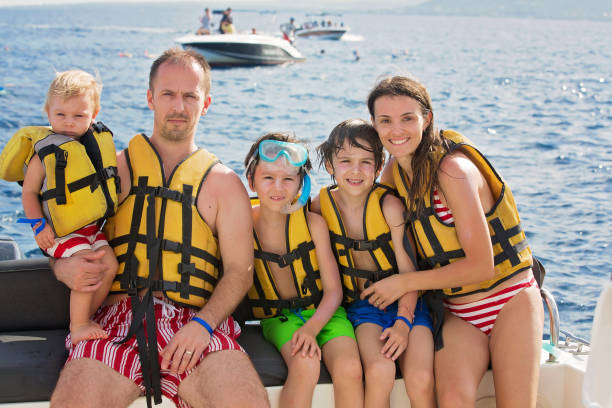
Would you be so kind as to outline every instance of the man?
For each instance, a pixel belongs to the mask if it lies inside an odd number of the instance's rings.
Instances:
[[[249,199],[240,178],[205,150],[197,148],[194,141],[199,118],[205,115],[210,104],[210,69],[204,58],[195,52],[172,49],[165,52],[152,64],[147,95],[148,106],[154,113],[153,136],[136,135],[130,142],[128,148],[118,154],[118,171],[121,181],[120,205],[115,216],[110,219],[105,229],[119,261],[119,271],[104,307],[99,310],[95,318],[109,334],[109,338],[81,342],[70,350],[70,354],[51,399],[51,405],[60,407],[85,406],[117,407],[127,406],[145,391],[149,404],[151,391],[157,403],[161,392],[180,406],[249,407],[268,407],[267,395],[248,357],[235,340],[237,328],[230,315],[252,283],[252,225]],[[101,266],[97,261],[100,256],[96,252],[79,257],[55,261],[54,270],[58,279],[74,290],[95,290],[100,284]],[[222,258],[224,272],[220,278],[218,266]]]
[[[232,18],[231,12],[232,14],[232,10],[229,6],[224,12],[219,24],[219,32],[222,34],[230,34],[234,33],[233,16]]]

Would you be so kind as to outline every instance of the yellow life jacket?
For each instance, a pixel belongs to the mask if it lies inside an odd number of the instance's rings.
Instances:
[[[273,317],[279,314],[283,308],[296,309],[312,309],[318,305],[322,297],[322,287],[314,243],[311,237],[306,216],[307,209],[305,205],[287,216],[285,235],[286,241],[287,253],[281,255],[264,251],[254,230],[254,283],[247,294],[247,302],[254,318],[259,319]],[[281,268],[289,265],[298,296],[290,299],[281,299],[270,269],[269,262],[276,263]],[[256,203],[252,199],[252,204]]]
[[[382,203],[385,196],[393,191],[390,187],[376,183],[368,194],[364,207],[363,216],[363,239],[359,240],[348,237],[338,206],[331,192],[338,187],[330,186],[322,188],[319,195],[322,216],[326,220],[330,233],[332,248],[340,269],[344,295],[344,302],[349,303],[359,299],[359,289],[357,278],[367,279],[366,288],[371,283],[385,278],[398,272],[397,265],[390,230],[382,212]],[[356,268],[353,260],[352,251],[368,251],[377,266],[375,272]]]
[[[108,217],[114,213],[117,207],[117,191],[120,185],[117,176],[117,167],[116,152],[111,131],[102,122],[97,122],[82,136],[78,139],[52,132],[50,128],[39,126],[24,127],[14,134],[5,147],[0,158],[0,178],[10,181],[23,182],[26,168],[35,153],[39,156],[45,172],[41,196],[43,213],[58,237],[63,237],[89,224]]]
[[[131,173],[131,191],[119,207],[116,215],[109,220],[105,230],[119,262],[119,270],[110,291],[117,292],[127,292],[132,295],[139,289],[148,287],[155,291],[163,291],[167,298],[185,307],[202,308],[209,298],[219,278],[220,257],[217,239],[198,211],[196,205],[197,195],[209,171],[218,161],[214,155],[203,149],[198,150],[179,164],[167,183],[158,153],[145,135],[139,134],[131,140],[126,152],[126,157]],[[159,278],[154,277],[159,269]]]
[[[458,150],[466,155],[477,167],[488,183],[495,201],[493,208],[486,215],[494,256],[495,274],[492,279],[460,287],[443,289],[446,297],[462,296],[478,292],[487,291],[520,272],[532,267],[532,258],[525,234],[521,227],[519,216],[513,196],[507,184],[470,140],[457,132],[445,130],[442,135],[449,141],[450,149],[449,154]],[[416,242],[420,269],[431,269],[446,265],[466,256],[457,237],[454,224],[450,225],[444,224],[437,215],[433,207],[433,190],[424,195],[424,210],[421,217],[412,221],[411,228]],[[408,179],[396,160],[393,169],[393,175],[396,187],[403,198],[407,198]]]

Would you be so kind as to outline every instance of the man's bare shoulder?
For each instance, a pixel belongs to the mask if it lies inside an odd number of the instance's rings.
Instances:
[[[205,182],[208,193],[214,194],[217,192],[225,196],[230,195],[227,193],[234,191],[246,191],[245,187],[237,174],[232,169],[221,163],[216,163],[210,170]]]

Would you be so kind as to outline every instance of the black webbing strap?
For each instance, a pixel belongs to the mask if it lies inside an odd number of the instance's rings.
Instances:
[[[410,234],[411,230],[407,224],[405,230],[404,228],[404,233],[402,241],[405,250],[413,264],[415,270],[419,270],[419,265],[417,261],[416,255],[411,244],[408,234]]]
[[[314,242],[310,241],[308,242],[300,243],[296,249],[300,252],[303,266],[306,273],[306,277],[302,283],[302,295],[305,295],[309,289],[310,290],[311,296],[316,299],[322,299],[322,291],[317,287],[317,282],[320,278],[319,270],[315,271],[310,258],[310,251],[315,248]]]
[[[195,201],[191,194],[188,194],[162,186],[152,187],[154,186],[143,186],[139,185],[137,186],[132,186],[130,193],[136,195],[140,194],[149,195],[178,202],[187,202],[190,206],[194,204]]]
[[[205,260],[216,268],[219,268],[220,264],[219,260],[213,255],[206,251],[199,248],[192,247],[186,249],[191,256]],[[130,233],[113,239],[109,242],[113,247],[127,243],[133,240],[145,244],[147,243],[147,239],[146,235],[140,234],[134,234]],[[178,242],[165,239],[161,241],[161,250],[177,253],[182,253],[184,249],[184,245]],[[127,253],[118,257],[118,262],[121,262],[127,258]],[[211,281],[212,277],[207,278],[202,276],[203,277],[197,276],[212,283],[217,281]],[[196,277],[199,270],[196,267]]]
[[[140,288],[149,287],[151,291],[161,291],[180,292],[182,288],[182,282],[159,280],[155,280],[149,283],[148,278],[137,277],[134,281]],[[189,294],[194,295],[199,297],[210,298],[211,292],[205,289],[193,286],[189,286],[188,289]],[[115,277],[115,281],[119,280]]]
[[[495,218],[488,221],[494,231],[494,235],[491,238],[493,246],[494,244],[499,243],[502,249],[501,253],[495,256],[494,261],[496,265],[508,259],[513,267],[521,263],[518,254],[528,246],[527,240],[524,239],[514,245],[511,244],[509,239],[514,236],[522,232],[522,229],[520,223],[513,227],[505,230],[499,218]]]
[[[335,233],[330,231],[330,238],[333,243],[337,243],[345,246],[345,251],[348,249],[352,249],[356,251],[372,251],[384,247],[387,243],[391,241],[391,233],[386,233],[381,235],[373,240],[359,240],[346,237]],[[341,256],[345,255],[345,253],[340,253]]]
[[[129,295],[134,295],[129,291],[136,292],[138,287],[136,284],[135,280],[138,274],[138,269],[139,263],[134,253],[136,248],[138,233],[140,226],[144,206],[145,194],[137,194],[134,200],[134,204],[130,229],[130,234],[126,236],[128,245],[124,259],[125,265],[123,273],[120,278],[120,285],[121,289],[128,290]],[[148,177],[142,175],[138,180],[138,186],[146,186],[148,182]],[[120,244],[111,241],[111,245],[115,247]],[[123,261],[118,259],[120,264]]]
[[[429,309],[432,322],[432,330],[434,342],[434,347],[435,351],[438,351],[444,347],[443,336],[443,324],[445,316],[445,308],[443,302],[444,293],[440,290],[427,290],[422,296]]]
[[[349,267],[339,265],[340,272],[345,275],[353,277],[365,279],[372,283],[376,282],[392,275],[396,273],[396,269],[378,270],[367,270]]]
[[[190,276],[195,275],[195,263],[191,263],[189,247],[191,247],[192,223],[192,217],[191,200],[186,200],[184,199],[181,201],[182,205],[182,229],[183,233],[182,240],[181,263],[177,266],[181,279],[180,297],[187,300],[189,297],[189,292]],[[192,197],[193,186],[183,184],[183,197]]]
[[[282,309],[304,309],[309,307],[309,306],[318,304],[320,301],[320,297],[315,296],[301,297],[297,297],[289,299],[279,299],[275,300],[265,299],[247,299],[247,304],[251,307],[261,307],[265,309],[270,309],[275,308],[280,311]]]
[[[422,296],[429,309],[432,322],[432,329],[435,351],[438,351],[443,348],[442,327],[445,314],[445,309],[442,301],[443,297],[443,292],[440,290],[427,290]],[[408,234],[411,233],[411,229],[407,225],[404,232],[403,243],[405,250],[408,254],[416,270],[430,269],[432,268],[422,268],[417,260],[417,258],[410,241]]]
[[[68,152],[55,145],[48,145],[41,149],[38,153],[38,155],[43,163],[46,155],[53,154],[55,157],[55,189],[50,191],[54,191],[53,196],[55,198],[58,205],[67,204],[65,192],[66,187],[65,170],[67,163]]]
[[[147,403],[147,407],[151,407],[151,392],[156,405],[161,403],[161,378],[157,345],[156,325],[153,300],[151,287],[153,283],[155,274],[159,259],[160,241],[156,236],[156,227],[155,196],[147,196],[146,222],[147,230],[147,257],[149,265],[149,275],[146,279],[138,277],[138,262],[133,254],[136,243],[135,234],[133,239],[128,242],[128,254],[132,254],[125,260],[126,264],[121,280],[122,288],[127,288],[132,305],[133,319],[125,339],[118,343],[123,343],[135,335],[138,346]],[[131,232],[137,232],[140,226],[145,198],[144,194],[138,194],[135,199],[131,228]],[[148,288],[141,302],[138,296],[138,288]],[[148,181],[147,177],[139,177],[138,184],[143,187]],[[146,319],[146,335],[143,323]],[[122,286],[126,283],[127,287]]]
[[[117,176],[117,167],[113,167],[111,166],[96,172],[70,183],[63,188],[59,188],[58,181],[56,176],[56,186],[55,188],[44,191],[41,196],[42,200],[49,200],[55,198],[63,194],[65,198],[65,190],[67,186],[68,191],[73,192],[84,188],[89,187],[92,192],[100,185],[105,186],[105,182],[110,178]],[[109,206],[111,211],[113,206]],[[105,191],[108,189],[104,188],[102,189]]]
[[[157,334],[153,300],[151,295],[146,305],[147,337],[147,342],[138,344],[139,348],[144,347],[147,351],[147,357],[149,361],[149,372],[143,370],[143,377],[150,377],[155,404],[161,403],[161,378],[157,345]],[[148,194],[147,199],[146,225],[148,242],[147,245],[147,254],[149,270],[147,284],[143,287],[148,288],[147,294],[152,294],[151,288],[159,262],[160,248],[160,240],[156,235],[156,222],[155,197]],[[160,221],[160,229],[163,225],[163,215]],[[145,328],[140,327],[141,332]],[[147,402],[149,405],[150,395]]]
[[[315,248],[314,244],[311,240],[310,242],[301,244],[295,249],[292,251],[282,255],[279,255],[274,253],[261,250],[254,250],[254,256],[265,261],[276,263],[280,267],[284,267],[288,266],[293,262],[303,257],[305,252],[309,256],[309,251]]]
[[[265,299],[266,295],[264,290],[259,279],[258,280],[257,274],[254,274],[253,284],[257,293],[258,299]],[[273,280],[271,272],[267,263],[262,260],[263,265],[269,281],[273,284],[274,280]],[[264,313],[267,317],[272,314],[271,308],[267,304],[260,306],[264,309]],[[261,248],[261,245],[254,230],[253,234],[257,247],[257,248]],[[255,258],[258,258],[256,250],[255,252]],[[260,250],[259,253],[263,253]]]
[[[103,218],[107,218],[114,213],[115,202],[113,200],[108,185],[107,180],[112,177],[115,177],[115,184],[118,178],[116,175],[116,167],[114,173],[113,172],[104,167],[104,162],[98,141],[94,135],[94,131],[100,133],[105,130],[109,130],[100,122],[93,125],[79,140],[85,148],[88,156],[96,171],[94,179],[91,184],[91,191],[93,191],[100,185],[106,204],[106,210]]]

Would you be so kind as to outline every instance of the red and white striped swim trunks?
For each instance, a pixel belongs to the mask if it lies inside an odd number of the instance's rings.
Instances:
[[[144,395],[143,380],[137,342],[135,336],[122,344],[114,343],[123,340],[128,332],[132,319],[131,299],[127,298],[117,303],[100,308],[94,316],[94,320],[99,323],[109,336],[105,339],[89,340],[79,342],[76,346],[72,346],[70,335],[66,338],[66,347],[69,351],[67,362],[79,358],[91,358],[102,362],[136,383]],[[157,340],[159,353],[168,344],[176,332],[195,316],[196,310],[180,306],[166,299],[161,300],[154,297],[154,305],[157,328]],[[236,339],[240,334],[240,327],[230,316],[216,328],[208,346],[201,357],[200,363],[208,353],[224,350],[245,350],[237,343]],[[194,370],[190,369],[181,374],[174,373],[169,370],[161,370],[161,389],[163,394],[174,401],[177,407],[190,407],[178,395],[179,383]]]
[[[93,223],[82,228],[72,233],[60,238],[55,238],[53,246],[45,250],[48,255],[54,258],[67,258],[79,251],[88,249],[95,250],[103,246],[108,245],[107,239],[104,233],[99,228],[97,224]]]
[[[478,328],[487,335],[489,336],[499,313],[505,304],[514,296],[524,289],[532,286],[537,287],[537,283],[533,276],[526,278],[483,299],[469,303],[461,304],[452,304],[444,300],[444,304],[448,311],[454,315],[462,319]]]

